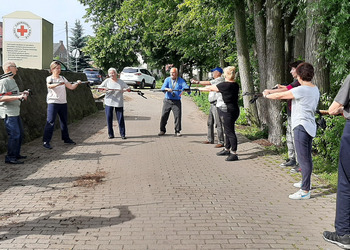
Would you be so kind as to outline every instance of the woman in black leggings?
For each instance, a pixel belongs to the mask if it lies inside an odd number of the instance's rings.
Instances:
[[[200,88],[201,91],[213,91],[220,92],[225,103],[227,107],[225,110],[218,108],[219,116],[223,118],[224,131],[225,137],[225,148],[221,151],[216,154],[219,156],[227,156],[226,161],[234,161],[238,160],[237,152],[237,137],[235,131],[235,123],[239,116],[240,112],[238,104],[239,86],[235,81],[235,66],[229,66],[224,69],[225,82],[215,85],[208,86],[204,88]]]

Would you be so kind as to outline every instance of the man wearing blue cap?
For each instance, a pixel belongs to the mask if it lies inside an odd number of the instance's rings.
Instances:
[[[218,108],[224,110],[227,108],[223,100],[220,92],[216,92],[212,91],[213,92],[209,92],[208,99],[210,103],[210,107],[208,119],[207,123],[208,129],[207,140],[202,143],[207,144],[214,144],[214,126],[216,126],[217,133],[218,139],[218,143],[215,147],[217,148],[224,147],[224,141],[223,124],[222,120],[219,116],[217,110]],[[211,70],[214,79],[210,81],[200,81],[192,79],[191,82],[195,84],[206,85],[216,85],[220,83],[225,81],[225,79],[222,75],[223,71],[221,67],[217,67]]]

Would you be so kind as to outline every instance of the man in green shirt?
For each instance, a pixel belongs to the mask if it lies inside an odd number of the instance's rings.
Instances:
[[[8,136],[8,150],[7,154],[5,158],[5,163],[12,164],[23,164],[23,161],[19,161],[20,159],[24,159],[27,157],[20,155],[21,144],[23,137],[23,127],[22,122],[19,115],[20,113],[20,108],[21,100],[27,100],[27,93],[23,93],[18,95],[3,96],[0,100],[0,118],[4,119],[6,129]],[[0,93],[16,92],[19,93],[18,86],[13,78],[16,74],[18,69],[15,63],[10,61],[4,62],[3,69],[5,74],[12,72],[13,76],[7,77],[0,80]]]

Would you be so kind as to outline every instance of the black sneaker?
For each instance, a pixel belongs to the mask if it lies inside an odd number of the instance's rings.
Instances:
[[[223,149],[223,150],[215,154],[218,156],[226,156],[230,155],[230,151],[225,149]]]
[[[76,144],[73,140],[69,139],[70,140],[65,140],[64,142],[65,144],[76,145]]]
[[[296,165],[296,161],[292,159],[293,160],[288,160],[285,162],[281,164],[280,163],[280,167],[291,167]]]
[[[323,234],[323,239],[331,243],[335,244],[344,249],[350,249],[350,236],[349,234],[343,235],[345,236],[340,236],[335,232],[324,231]]]
[[[231,154],[224,160],[227,161],[237,161],[238,159],[238,158],[237,154]]]
[[[44,142],[43,144],[43,148],[44,147],[47,149],[52,149],[51,145],[47,142]]]

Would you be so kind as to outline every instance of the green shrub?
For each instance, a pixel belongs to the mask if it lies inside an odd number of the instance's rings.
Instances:
[[[209,113],[210,108],[210,104],[208,100],[208,93],[204,92],[201,92],[200,95],[193,95],[193,93],[192,92],[191,96],[193,100],[199,108],[201,110],[206,114],[208,115]]]
[[[241,105],[240,110],[240,115],[236,122],[237,125],[248,125],[248,121],[246,113],[244,108]]]
[[[323,130],[318,129],[317,134],[313,141],[313,148],[316,154],[313,158],[314,162],[314,172],[317,173],[325,172],[330,173],[336,172],[338,167],[339,153],[340,145],[340,141],[344,126],[345,122],[344,118],[340,116],[323,116],[327,124],[327,128]]]

